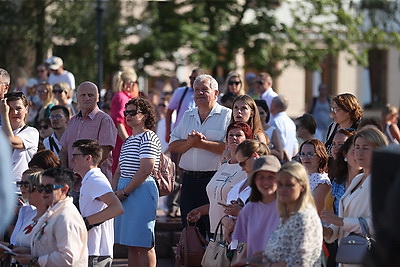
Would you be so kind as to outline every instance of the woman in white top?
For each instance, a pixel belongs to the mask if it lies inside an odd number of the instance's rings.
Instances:
[[[331,188],[331,183],[327,173],[328,155],[325,147],[323,143],[317,139],[311,139],[304,142],[300,147],[300,151],[299,155],[301,162],[307,171],[309,178],[310,188],[315,201],[316,206],[318,212],[321,212],[323,208],[325,203],[324,201],[327,194]]]
[[[260,157],[260,156],[270,154],[269,148],[263,143],[257,140],[251,139],[247,139],[241,143],[238,147],[236,151],[236,158],[243,171],[245,171],[247,175],[247,178],[236,184],[231,190],[228,194],[227,199],[227,204],[224,211],[226,215],[230,215],[223,218],[222,223],[226,230],[224,234],[227,241],[231,243],[231,235],[234,229],[235,223],[235,219],[244,205],[247,201],[251,193],[250,182],[249,178],[253,171],[254,160]]]
[[[339,202],[339,210],[337,216],[333,212],[323,211],[320,218],[332,225],[324,228],[324,238],[326,242],[331,243],[338,239],[339,241],[353,232],[359,234],[363,233],[362,232],[358,219],[360,217],[364,218],[367,222],[371,234],[374,235],[374,231],[372,223],[371,192],[371,186],[372,158],[373,150],[388,144],[387,138],[382,132],[374,128],[368,128],[355,134],[354,141],[354,151],[356,160],[359,165],[365,171],[354,178]],[[339,266],[351,266],[346,264],[342,264]]]
[[[38,148],[39,138],[39,133],[37,129],[26,125],[26,118],[27,118],[29,102],[22,92],[15,92],[11,93],[7,93],[3,101],[0,101],[0,110],[2,126],[1,127],[3,132],[10,142],[12,149],[12,171],[14,182],[21,180],[22,173],[28,168],[28,163],[36,152]]]
[[[210,225],[211,233],[214,233],[220,219],[225,215],[224,212],[225,208],[221,204],[225,204],[227,201],[227,196],[231,189],[238,183],[246,179],[247,175],[242,169],[236,158],[236,150],[239,144],[247,139],[252,137],[252,131],[246,123],[240,122],[233,122],[228,126],[226,138],[227,144],[227,148],[230,154],[230,159],[219,167],[217,171],[208,184],[206,188],[207,193],[210,203],[194,209],[188,213],[187,218],[188,222],[197,222],[201,216],[209,215],[210,219]]]

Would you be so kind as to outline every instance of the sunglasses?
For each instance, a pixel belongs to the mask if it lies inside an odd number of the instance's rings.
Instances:
[[[37,72],[41,73],[47,71],[44,69],[38,69]]]
[[[57,114],[55,115],[50,115],[49,119],[50,117],[50,120],[60,119],[64,117],[62,114]]]
[[[234,81],[230,81],[229,80],[228,85],[238,85],[242,82]]]
[[[37,90],[38,93],[48,93],[48,90]]]
[[[65,91],[56,89],[51,91],[53,92],[51,93],[56,94],[61,94]]]
[[[143,113],[141,111],[133,110],[125,110],[123,113],[126,118],[129,114],[131,116],[135,116],[139,113]]]
[[[48,194],[52,193],[53,191],[64,187],[66,185],[56,185],[50,184],[44,185],[42,184],[38,186],[38,192],[40,193],[44,192]]]
[[[252,156],[249,157],[245,160],[241,162],[239,162],[239,166],[242,167],[244,167],[246,163],[251,157]]]
[[[256,83],[260,85],[263,85],[265,83],[262,81],[257,81]]]
[[[20,98],[24,95],[23,92],[9,92],[11,93],[6,93],[4,96],[4,98],[16,97],[20,97]]]
[[[300,152],[299,155],[300,158],[314,158],[317,154],[312,152],[304,153],[305,152]]]
[[[19,181],[15,183],[17,184],[16,185],[21,188],[22,187],[24,187],[28,189],[28,192],[33,193],[36,187],[36,186],[31,184],[27,181]]]
[[[39,130],[44,129],[48,129],[49,127],[49,125],[39,125],[38,128]]]

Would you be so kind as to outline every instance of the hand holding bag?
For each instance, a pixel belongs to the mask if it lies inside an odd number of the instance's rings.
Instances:
[[[374,241],[371,237],[368,225],[365,219],[360,217],[358,218],[362,231],[362,235],[352,233],[348,236],[341,239],[338,249],[336,257],[336,262],[340,263],[355,264],[359,264],[363,263],[365,257],[368,253],[372,246]]]
[[[214,239],[210,239],[209,243],[206,250],[201,263],[202,267],[225,267],[230,266],[230,260],[227,256],[228,248],[228,244],[223,240],[222,223],[221,225],[222,218],[221,218],[214,233],[215,233]]]

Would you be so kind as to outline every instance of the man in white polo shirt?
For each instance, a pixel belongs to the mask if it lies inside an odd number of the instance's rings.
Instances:
[[[113,222],[113,218],[123,213],[123,208],[121,203],[115,195],[107,178],[101,171],[98,165],[102,157],[102,150],[96,141],[84,139],[85,140],[79,140],[73,143],[73,171],[83,176],[80,192],[79,206],[88,231],[88,239],[89,267],[94,266],[111,266],[113,254],[114,235]]]
[[[202,74],[196,78],[193,84],[194,92],[194,99],[197,106],[196,108],[186,111],[183,117],[171,134],[171,140],[169,146],[171,153],[183,153],[178,166],[184,170],[182,182],[181,203],[180,202],[182,224],[186,226],[186,215],[193,209],[203,205],[209,203],[205,188],[219,166],[221,159],[221,155],[225,148],[225,138],[226,130],[231,118],[231,110],[222,106],[217,103],[218,92],[218,82],[210,75]],[[208,216],[204,216],[199,220],[197,226],[204,237],[210,229]]]

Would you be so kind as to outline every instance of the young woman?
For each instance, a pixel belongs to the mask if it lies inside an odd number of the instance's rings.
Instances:
[[[5,95],[5,101],[0,101],[0,110],[2,126],[1,128],[3,132],[8,139],[12,148],[12,173],[15,182],[21,180],[22,172],[28,169],[28,163],[36,152],[38,148],[39,138],[39,131],[33,127],[26,125],[26,120],[29,104],[27,99],[22,92],[15,92],[13,93],[9,93]]]
[[[268,106],[265,100],[255,100],[259,113],[262,126],[264,130],[270,141],[270,143],[269,147],[272,155],[276,156],[279,160],[283,160],[283,150],[278,130],[273,126],[269,126],[268,122],[270,119],[270,114]]]
[[[318,213],[324,208],[325,198],[327,194],[331,188],[330,180],[327,173],[328,155],[326,151],[325,147],[323,143],[317,139],[311,139],[304,142],[300,147],[300,151],[299,155],[301,162],[307,171],[309,177],[310,189],[314,198]]]
[[[226,79],[225,89],[226,88],[224,95],[225,94],[227,94],[229,92],[237,96],[245,94],[243,81],[239,73],[233,71],[229,73]]]
[[[244,122],[248,124],[251,128],[253,132],[254,137],[252,138],[259,140],[269,146],[269,141],[266,136],[262,127],[261,121],[258,109],[254,101],[250,96],[246,95],[242,95],[237,97],[233,103],[233,109],[231,122]]]
[[[39,97],[42,102],[42,106],[39,108],[37,116],[35,118],[35,126],[38,126],[39,121],[40,121],[45,118],[49,118],[50,116],[50,109],[55,105],[52,85],[46,82],[45,82],[38,85],[36,91]]]
[[[276,174],[282,166],[279,161],[274,155],[267,155],[256,159],[254,163],[254,170],[250,178],[251,193],[249,199],[249,201],[240,212],[236,224],[232,237],[247,244],[247,257],[263,250],[271,234],[275,229],[279,221],[279,215],[276,208],[276,191],[277,187],[276,180]]]
[[[398,144],[400,141],[400,131],[398,125],[397,127],[398,117],[398,112],[397,108],[389,104],[387,104],[385,108],[382,111],[381,116],[382,124],[384,131],[384,132],[388,139],[390,143],[394,143]]]
[[[113,187],[118,190],[115,192],[117,196],[122,202],[125,213],[115,218],[115,242],[128,247],[128,264],[131,266],[156,266],[155,241],[155,231],[154,233],[159,192],[154,178],[150,175],[153,169],[157,169],[159,164],[161,149],[161,144],[159,139],[154,131],[156,123],[156,118],[154,109],[152,105],[149,101],[142,98],[133,98],[126,103],[124,113],[127,123],[132,129],[134,134],[126,139],[122,147],[119,161],[119,165],[113,176]]]
[[[120,151],[123,143],[128,137],[132,135],[132,128],[128,126],[123,113],[125,109],[125,106],[128,101],[133,98],[138,97],[139,91],[137,81],[137,77],[136,73],[133,69],[129,69],[119,73],[117,77],[116,92],[113,97],[111,101],[111,113],[110,115],[114,122],[117,128],[118,132],[116,143],[115,147],[112,154],[113,156],[113,162],[112,171],[114,172],[118,165],[118,160],[120,155]]]
[[[365,171],[355,177],[343,195],[339,203],[339,210],[337,216],[332,212],[326,211],[322,212],[321,219],[331,224],[323,229],[324,238],[326,242],[331,243],[336,240],[340,243],[341,239],[353,232],[361,235],[362,231],[358,220],[359,216],[363,218],[367,221],[370,232],[374,237],[374,231],[372,223],[371,194],[372,155],[374,150],[380,147],[387,146],[388,142],[386,136],[380,131],[374,128],[369,128],[356,133],[354,139],[354,151],[356,160],[359,165]],[[338,266],[346,266],[346,264],[341,264]]]

